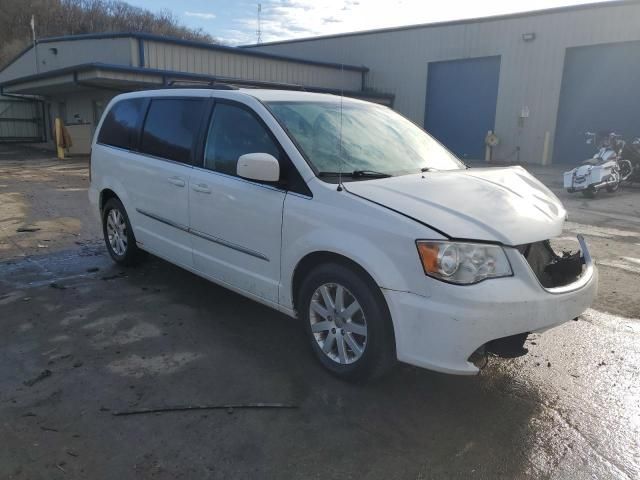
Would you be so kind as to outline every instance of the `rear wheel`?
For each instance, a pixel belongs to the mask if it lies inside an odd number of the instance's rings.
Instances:
[[[389,370],[395,362],[394,340],[390,317],[383,297],[378,287],[358,272],[339,264],[324,264],[311,271],[302,284],[297,305],[299,316],[304,322],[313,351],[324,367],[334,374],[344,379],[355,380],[371,379],[380,376]]]
[[[136,244],[136,241],[125,208],[119,199],[115,198],[111,198],[106,203],[102,212],[103,233],[106,246],[109,253],[113,260],[120,265],[129,266],[135,264],[141,253]]]
[[[609,178],[609,179],[612,183],[606,186],[607,192],[612,193],[618,190],[620,185],[621,179],[620,174],[618,171],[614,170],[612,174]]]
[[[598,190],[592,187],[588,187],[587,189],[581,191],[581,192],[584,197],[593,199],[594,198],[597,196]]]
[[[620,172],[620,180],[622,181],[626,181],[630,177],[633,172],[633,166],[629,160],[623,159],[618,161],[619,168]]]

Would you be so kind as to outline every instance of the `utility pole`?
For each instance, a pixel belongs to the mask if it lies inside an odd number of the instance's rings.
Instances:
[[[39,73],[39,60],[38,56],[37,43],[35,27],[35,15],[32,15],[30,23],[31,28],[32,32],[32,39],[33,43],[34,51],[36,66],[36,73]]]
[[[255,43],[260,44],[261,42],[261,37],[262,33],[261,26],[261,3],[258,3],[257,8],[257,42]]]

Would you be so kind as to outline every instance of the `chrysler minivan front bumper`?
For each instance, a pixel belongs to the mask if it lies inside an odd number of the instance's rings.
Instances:
[[[504,248],[513,270],[513,276],[488,280],[472,285],[453,285],[426,278],[425,280],[433,283],[429,296],[394,290],[382,289],[392,317],[395,334],[397,356],[399,361],[441,372],[466,375],[478,374],[479,368],[469,359],[474,352],[490,341],[519,334],[545,330],[575,318],[589,308],[597,292],[597,271],[584,240],[579,237],[584,267],[581,276],[570,284],[551,288],[543,287],[522,253],[515,248]]]

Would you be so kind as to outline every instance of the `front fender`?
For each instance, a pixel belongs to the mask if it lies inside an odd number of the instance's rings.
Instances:
[[[286,308],[292,308],[293,277],[297,266],[307,255],[318,252],[328,252],[343,256],[358,264],[370,275],[379,287],[390,290],[411,291],[411,284],[423,283],[424,275],[415,244],[415,239],[429,237],[425,232],[424,226],[381,207],[355,197],[344,197],[344,204],[332,205],[316,200],[306,200],[288,196],[285,202],[285,210],[282,241],[280,304]]]

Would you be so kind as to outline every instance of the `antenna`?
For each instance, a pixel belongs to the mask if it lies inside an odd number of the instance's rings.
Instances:
[[[340,160],[339,171],[339,175],[338,179],[339,181],[337,190],[339,191],[343,190],[342,178],[343,154],[342,133],[343,129],[343,108],[344,86],[344,66],[341,62],[341,83],[340,106],[340,121],[339,144],[339,156]]]
[[[39,73],[39,62],[38,55],[37,40],[35,26],[35,15],[32,15],[31,18],[30,22],[30,26],[32,31],[32,36],[34,52],[36,67],[36,72]]]
[[[261,12],[262,10],[261,3],[258,3],[257,8],[257,32],[256,30],[257,38],[257,44],[260,44],[262,40],[261,17]]]

